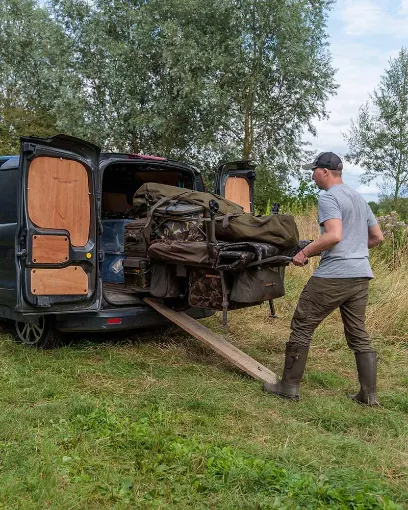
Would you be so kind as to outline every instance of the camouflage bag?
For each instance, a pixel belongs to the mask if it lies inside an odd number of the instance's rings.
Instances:
[[[254,261],[259,261],[277,254],[281,251],[275,246],[270,244],[253,242],[239,242],[231,243],[223,242],[216,245],[217,255],[215,262],[215,267],[220,270],[224,270],[235,271],[243,268]]]
[[[194,268],[190,270],[189,277],[189,288],[188,301],[191,306],[207,309],[216,310],[222,310],[223,296],[221,279],[221,275],[218,272],[211,269],[201,268]]]
[[[160,207],[152,208],[152,213],[154,217],[156,226],[152,230],[152,235],[162,240],[187,241],[201,241],[205,240],[205,234],[203,230],[203,207],[179,201],[172,200]]]

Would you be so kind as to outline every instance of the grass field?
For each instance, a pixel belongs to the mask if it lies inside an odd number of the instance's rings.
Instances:
[[[177,328],[129,335],[72,338],[72,344],[53,351],[34,351],[14,343],[6,328],[2,328],[0,346],[1,407],[0,417],[0,509],[139,509],[192,508],[249,509],[337,508],[341,509],[408,508],[408,291],[408,274],[402,269],[391,272],[376,263],[377,278],[371,285],[368,327],[379,355],[379,395],[383,406],[375,409],[361,407],[347,399],[347,393],[358,388],[353,354],[347,350],[338,315],[334,314],[316,331],[299,403],[286,402],[263,393],[259,382],[250,379]],[[313,268],[313,264],[305,268],[288,268],[286,297],[276,302],[279,319],[269,319],[267,305],[229,313],[228,339],[280,375],[291,316],[299,294]],[[220,315],[202,321],[217,332],[222,332]]]

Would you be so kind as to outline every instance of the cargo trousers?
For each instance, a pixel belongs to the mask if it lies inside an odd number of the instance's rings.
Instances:
[[[298,303],[291,322],[291,328],[290,343],[305,347],[309,347],[313,333],[318,326],[330,313],[339,307],[344,328],[344,333],[349,347],[354,353],[373,352],[369,336],[365,328],[365,315],[368,297],[369,278],[321,278],[312,276],[301,293]]]

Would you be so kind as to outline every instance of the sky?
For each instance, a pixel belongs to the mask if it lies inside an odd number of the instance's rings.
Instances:
[[[307,140],[311,142],[311,146],[316,152],[333,151],[341,156],[347,153],[347,146],[342,134],[349,129],[352,120],[356,119],[359,107],[369,99],[369,95],[378,86],[381,77],[389,66],[389,60],[396,57],[401,47],[408,47],[408,0],[337,0],[329,15],[328,22],[328,29],[333,66],[336,70],[335,79],[340,86],[336,95],[328,101],[327,106],[330,116],[328,120],[319,121],[315,124],[318,131],[318,137],[307,136]],[[379,190],[376,183],[361,185],[360,178],[363,172],[361,168],[345,161],[342,180],[362,194],[367,201],[377,200]]]

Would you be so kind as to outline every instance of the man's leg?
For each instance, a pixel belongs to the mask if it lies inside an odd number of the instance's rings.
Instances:
[[[351,396],[352,399],[362,404],[371,405],[377,405],[379,404],[376,392],[377,364],[376,352],[372,349],[370,338],[366,331],[365,324],[365,315],[368,298],[368,291],[369,281],[366,279],[359,279],[349,284],[355,288],[355,290],[350,298],[340,306],[340,310],[344,326],[344,331],[349,348],[354,352],[360,385],[360,391],[356,394]]]
[[[311,338],[318,325],[335,309],[339,306],[339,299],[341,295],[340,282],[339,280],[312,277],[301,293],[291,324],[292,331],[289,341],[286,345],[285,361],[282,379],[277,384],[265,383],[264,390],[275,395],[285,398],[299,400],[299,392],[300,382],[305,369]]]

